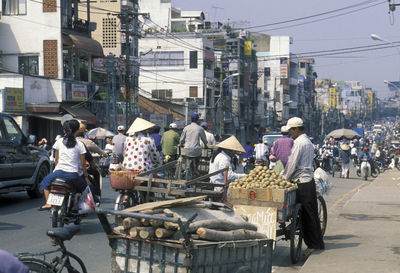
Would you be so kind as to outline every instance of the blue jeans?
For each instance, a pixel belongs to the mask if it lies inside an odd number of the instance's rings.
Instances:
[[[50,186],[53,181],[57,178],[61,178],[66,180],[77,190],[75,191],[81,192],[85,189],[87,185],[85,180],[83,176],[79,176],[78,173],[72,172],[66,172],[61,170],[57,170],[52,173],[51,173],[44,178],[41,183],[41,189],[50,190]]]

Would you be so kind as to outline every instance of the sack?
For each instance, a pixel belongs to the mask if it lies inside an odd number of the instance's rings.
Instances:
[[[284,169],[283,162],[282,164],[281,160],[278,160],[276,163],[276,164],[273,170],[278,174],[280,174]]]
[[[95,205],[93,196],[89,186],[88,185],[82,193],[78,203],[78,213],[81,214],[88,214],[95,211]]]

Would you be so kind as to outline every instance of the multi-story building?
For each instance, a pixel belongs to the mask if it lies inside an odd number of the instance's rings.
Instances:
[[[263,99],[267,109],[267,125],[273,129],[278,129],[292,116],[298,116],[298,58],[294,55],[290,53],[290,46],[292,43],[292,38],[288,36],[262,36],[258,34],[255,41],[257,45],[258,67],[261,72],[258,81],[259,86],[262,87]],[[258,44],[262,45],[259,48]]]
[[[56,0],[33,1],[23,0],[19,1],[9,0],[2,0],[2,7],[0,21],[0,48],[2,52],[2,67],[0,71],[0,89],[2,93],[0,97],[0,111],[13,113],[17,117],[24,131],[42,137],[48,137],[53,138],[62,132],[60,122],[60,113],[70,113],[77,118],[86,120],[90,124],[96,124],[96,117],[88,110],[87,101],[94,93],[96,88],[92,83],[92,57],[103,57],[103,50],[100,44],[91,38],[91,33],[96,27],[90,21],[79,19],[78,10],[84,10],[86,14],[90,14],[90,3],[85,4],[70,0],[66,1]]]

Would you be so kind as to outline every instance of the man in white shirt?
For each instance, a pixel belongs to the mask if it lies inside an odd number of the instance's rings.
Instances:
[[[267,145],[263,143],[262,138],[260,138],[259,141],[259,143],[255,145],[255,157],[256,161],[266,161],[268,156],[269,150]]]
[[[316,186],[313,178],[314,174],[313,166],[314,148],[312,143],[304,132],[304,125],[302,119],[295,117],[288,120],[287,126],[290,134],[294,139],[293,147],[283,174],[284,178],[289,180],[298,184],[296,195],[297,202],[302,203],[301,216],[304,235],[304,240],[308,248],[305,254],[307,256],[311,254],[315,250],[324,249],[324,245],[318,213],[317,199],[316,194]]]

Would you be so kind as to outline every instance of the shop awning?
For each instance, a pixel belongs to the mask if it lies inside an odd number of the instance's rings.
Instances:
[[[57,114],[32,114],[31,116],[44,119],[56,121],[60,121],[61,123],[61,116]]]
[[[66,46],[73,46],[75,51],[79,52],[81,54],[87,55],[95,57],[104,57],[103,50],[103,49],[100,43],[90,38],[83,36],[63,33],[62,35],[63,45]]]
[[[64,110],[73,116],[74,118],[87,121],[88,124],[96,124],[96,116],[88,109],[84,107],[75,105],[66,104],[62,104],[61,107]]]

